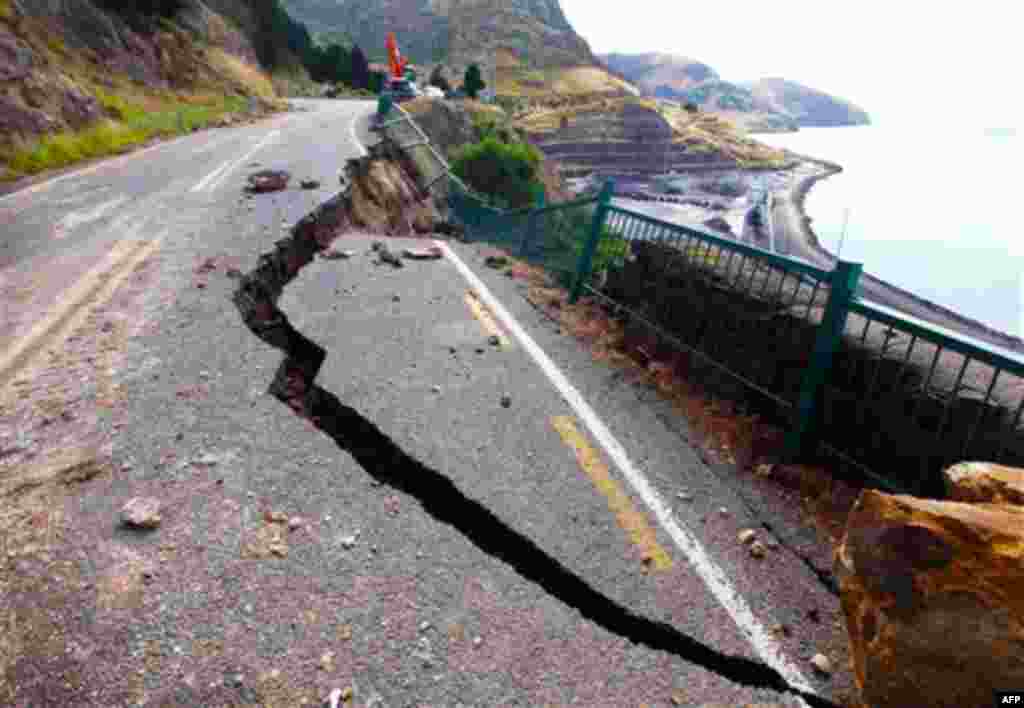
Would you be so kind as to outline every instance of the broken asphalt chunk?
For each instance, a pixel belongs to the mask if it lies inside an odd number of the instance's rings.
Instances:
[[[249,182],[248,191],[256,193],[263,193],[279,191],[286,189],[291,178],[291,174],[285,171],[265,170],[249,175],[248,180]]]
[[[405,249],[402,253],[402,255],[408,258],[419,260],[431,260],[443,258],[443,253],[440,247],[434,246],[426,249]]]
[[[331,260],[349,259],[357,253],[351,250],[337,250],[332,248],[323,251],[319,254],[322,259]]]

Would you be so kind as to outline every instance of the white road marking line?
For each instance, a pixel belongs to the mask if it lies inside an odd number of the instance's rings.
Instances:
[[[55,238],[63,238],[79,226],[100,219],[129,200],[125,195],[94,206],[93,209],[73,211],[64,216],[57,224],[54,229]]]
[[[226,169],[231,162],[231,160],[227,160],[219,166],[219,167],[209,174],[194,186],[190,191],[192,192],[196,192],[204,190],[209,182],[217,176],[225,169]]]
[[[357,114],[349,123],[350,133],[354,144],[359,150],[361,156],[365,156],[368,154],[366,148],[363,146],[356,133],[355,124],[356,120],[362,116]]]
[[[738,627],[764,662],[779,673],[790,686],[809,694],[816,693],[805,676],[782,652],[780,647],[753,613],[746,601],[736,590],[724,570],[716,564],[696,537],[675,519],[670,507],[654,489],[641,471],[634,466],[621,445],[585,400],[554,363],[462,260],[443,241],[435,241],[508,331],[514,335],[581,420],[682,552],[717,600],[729,613]],[[806,706],[806,702],[798,698],[799,705]]]
[[[275,130],[270,133],[266,136],[251,150],[244,155],[228,165],[225,170],[215,177],[208,187],[208,191],[213,191],[219,187],[228,176],[244,162],[248,160],[268,143],[281,135],[281,131]]]

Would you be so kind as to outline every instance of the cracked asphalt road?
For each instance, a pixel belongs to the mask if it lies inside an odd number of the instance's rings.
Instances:
[[[1,577],[8,634],[0,643],[0,703],[95,706],[317,705],[334,687],[353,687],[355,705],[799,705],[791,694],[743,685],[741,669],[762,667],[748,639],[626,484],[588,475],[555,423],[574,414],[518,344],[497,349],[465,300],[468,287],[451,261],[408,261],[402,270],[372,266],[369,236],[345,235],[334,246],[358,253],[347,261],[316,260],[302,270],[277,303],[293,327],[328,352],[316,382],[336,400],[336,440],[267,393],[283,355],[248,332],[230,298],[237,285],[227,269],[249,272],[298,219],[333,193],[344,159],[358,154],[349,125],[374,109],[366,102],[306,102],[311,111],[203,136],[110,169],[0,201],[15,264],[0,272],[0,285],[26,295],[3,316],[17,336],[24,336],[49,303],[123,238],[160,239],[159,250],[135,271],[119,297],[97,309],[89,323],[121,334],[106,363],[80,372],[50,361],[5,404],[0,479],[16,479],[28,469],[70,466],[59,456],[78,425],[90,431],[82,453],[101,461],[86,480],[56,484],[32,514],[5,528]],[[695,498],[672,508],[679,521],[696,534],[765,626],[783,622],[794,629],[781,648],[810,677],[809,658],[836,641],[837,601],[799,559],[781,552],[756,562],[735,542],[739,529],[758,525],[738,492],[709,472],[643,392],[618,383],[525,302],[518,283],[484,267],[481,248],[449,243],[581,391],[664,499],[685,486]],[[142,534],[117,525],[120,506],[136,495],[163,501],[161,528]],[[283,193],[242,198],[245,174],[261,168],[289,169],[294,187]],[[672,563],[650,568],[620,513],[629,504]],[[679,652],[651,647],[655,623],[669,627]],[[55,402],[46,387],[73,372],[78,375]],[[832,681],[810,678],[825,697],[844,684],[840,673]],[[318,192],[296,189],[306,176],[322,181]],[[813,605],[824,619],[810,624],[804,614]],[[73,418],[54,420],[54,404]]]

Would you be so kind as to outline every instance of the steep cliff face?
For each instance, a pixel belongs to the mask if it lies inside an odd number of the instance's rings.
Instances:
[[[471,62],[483,66],[485,77],[494,75],[496,49],[514,50],[525,65],[535,69],[595,64],[595,60],[588,44],[574,32],[557,0],[285,0],[285,5],[295,18],[307,24],[313,31],[343,38],[361,47],[373,60],[385,59],[385,40],[388,32],[395,32],[402,50],[414,63],[425,65],[441,62],[447,64],[458,77]]]
[[[205,124],[253,97],[266,108],[276,98],[272,83],[260,63],[260,47],[279,40],[267,36],[266,3],[255,0],[155,0],[131,3],[125,0],[0,0],[0,163],[21,164],[14,172],[57,166],[103,153],[97,135],[72,149],[69,137],[62,145],[63,154],[59,158],[46,149],[28,161],[24,151],[41,136],[53,133],[73,133],[102,126],[109,153],[161,134]],[[167,118],[172,112],[181,117],[177,124]]]

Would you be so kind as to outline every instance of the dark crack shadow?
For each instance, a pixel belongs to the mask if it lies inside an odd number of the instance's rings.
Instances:
[[[345,195],[338,195],[296,225],[290,237],[278,241],[275,252],[261,256],[258,267],[243,277],[232,298],[249,329],[263,341],[283,351],[286,355],[268,391],[327,435],[374,479],[416,499],[434,519],[451,527],[484,552],[512,567],[517,573],[607,631],[638,644],[687,660],[739,685],[797,695],[814,708],[840,708],[828,700],[790,685],[777,671],[762,662],[721,653],[665,623],[642,617],[598,592],[528,538],[515,530],[482,504],[466,496],[450,479],[411,456],[363,415],[314,382],[327,354],[324,349],[294,329],[275,304],[286,284],[345,227]]]

